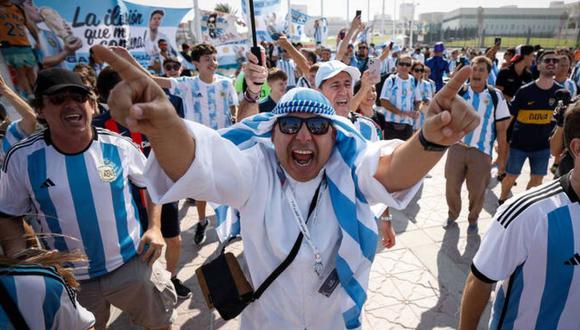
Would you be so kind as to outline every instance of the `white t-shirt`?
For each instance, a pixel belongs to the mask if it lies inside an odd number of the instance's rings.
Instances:
[[[46,233],[63,234],[50,236],[44,239],[49,248],[65,252],[77,249],[88,257],[89,263],[75,267],[75,275],[77,279],[83,280],[95,278],[109,273],[126,263],[135,256],[142,232],[137,209],[132,196],[129,181],[139,187],[145,187],[145,180],[143,174],[146,159],[139,147],[126,138],[107,130],[97,128],[94,138],[88,149],[81,153],[73,155],[61,153],[52,143],[48,130],[41,131],[13,146],[6,157],[0,181],[0,214],[20,216],[33,212],[41,223],[42,232]]]
[[[170,93],[182,98],[184,103],[184,118],[190,120],[200,123],[216,130],[230,126],[232,115],[230,107],[238,105],[238,98],[231,80],[221,76],[215,75],[213,83],[209,84],[202,81],[199,76],[193,77],[187,77],[171,78],[171,84]]]
[[[66,285],[61,276],[49,268],[32,265],[15,265],[8,267],[0,266],[0,270],[9,272],[12,274],[0,276],[0,282],[5,288],[8,294],[19,310],[24,320],[30,329],[48,330],[57,329],[87,329],[94,326],[95,320],[94,315],[79,304],[72,289]],[[0,306],[0,329],[15,329],[5,310]]]
[[[570,185],[569,174],[560,179],[529,190],[524,193],[509,200],[499,208],[481,245],[473,260],[472,273],[481,280],[490,283],[500,281],[496,287],[496,293],[490,321],[490,329],[577,329],[580,325],[580,247],[580,205],[576,194]]]
[[[480,125],[462,139],[462,142],[469,147],[475,148],[491,157],[493,152],[493,147],[496,137],[495,123],[504,120],[510,119],[510,113],[505,99],[499,90],[493,89],[496,95],[498,102],[497,107],[494,111],[494,106],[492,98],[487,87],[480,93],[475,93],[470,85],[462,98],[472,105],[481,119]]]
[[[415,79],[413,76],[409,75],[408,79],[404,80],[398,74],[387,78],[382,89],[380,98],[388,101],[401,111],[406,112],[415,111],[415,102],[421,102],[421,94],[418,87],[415,84]],[[385,120],[388,122],[401,124],[414,125],[414,119],[409,117],[402,117],[393,113],[393,112],[386,110]]]
[[[277,173],[278,163],[273,149],[260,144],[242,151],[230,142],[220,137],[217,133],[197,124],[185,121],[196,140],[196,157],[190,168],[182,178],[173,183],[157,163],[154,153],[149,158],[146,173],[149,182],[148,187],[154,201],[164,203],[189,197],[228,205],[239,210],[245,257],[249,268],[253,287],[257,288],[288,254],[298,235],[299,230],[283,191],[282,184]],[[251,304],[242,312],[241,329],[344,329],[345,325],[341,310],[341,304],[349,302],[349,296],[340,284],[328,299],[317,291],[323,282],[313,271],[314,254],[307,243],[303,242],[296,259],[272,284],[259,299]],[[362,193],[369,203],[382,202],[398,208],[404,207],[413,197],[418,185],[409,190],[391,194],[373,177],[376,172],[380,155],[389,154],[398,143],[391,141],[381,141],[369,145],[368,149],[356,171]],[[337,256],[341,233],[327,188],[320,192],[320,200],[315,211],[318,216],[307,223],[313,241],[321,254],[326,273],[333,269]],[[302,215],[306,217],[308,206],[321,179],[320,175],[311,181],[302,183],[289,179],[290,188],[294,191]]]

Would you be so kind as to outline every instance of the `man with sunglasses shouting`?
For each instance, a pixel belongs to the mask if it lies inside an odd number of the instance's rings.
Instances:
[[[148,203],[148,228],[141,228],[139,216],[131,193],[130,182],[139,187],[145,187],[144,169],[146,159],[138,146],[116,133],[91,126],[94,109],[90,92],[76,73],[60,68],[53,68],[40,71],[36,82],[34,107],[47,124],[47,128],[14,145],[7,154],[0,178],[0,241],[7,256],[15,256],[27,246],[23,234],[23,216],[34,210],[44,232],[49,234],[45,240],[48,248],[66,252],[79,251],[88,257],[88,263],[75,264],[74,276],[81,282],[77,301],[95,315],[97,329],[104,329],[109,318],[111,304],[128,313],[135,324],[152,329],[169,328],[176,315],[174,308],[176,293],[169,274],[156,260],[160,255],[165,244],[160,229],[160,208],[152,202]]]
[[[239,210],[241,236],[253,286],[257,288],[288,255],[299,234],[304,234],[297,257],[276,279],[260,297],[246,307],[241,316],[241,329],[273,328],[282,329],[332,329],[357,328],[361,326],[361,313],[367,294],[370,270],[378,241],[376,224],[369,205],[378,202],[401,208],[412,199],[423,176],[440,160],[448,146],[454,143],[479,124],[479,118],[468,104],[455,95],[470,73],[470,67],[459,72],[435,98],[430,106],[428,119],[423,129],[405,143],[390,141],[366,142],[348,119],[337,116],[329,101],[318,91],[296,88],[285,95],[272,112],[254,115],[218,133],[201,125],[178,118],[161,89],[144,73],[102,46],[94,46],[95,55],[116,69],[125,80],[113,90],[109,106],[118,121],[149,136],[153,151],[147,167],[148,188],[154,200],[163,203],[188,197],[229,205]],[[247,85],[253,91],[260,89],[253,81],[264,81],[266,69],[258,66],[256,57],[248,53]],[[249,107],[258,108],[258,103],[245,103]]]

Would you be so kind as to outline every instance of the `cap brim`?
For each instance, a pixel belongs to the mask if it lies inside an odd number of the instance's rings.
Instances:
[[[361,75],[360,71],[358,69],[351,66],[347,66],[341,70],[338,70],[332,73],[323,80],[321,80],[319,84],[315,87],[320,88],[320,87],[324,81],[328,80],[342,72],[346,72],[350,75],[353,80],[353,82],[359,80]]]
[[[43,91],[42,95],[49,95],[54,94],[60,91],[61,90],[69,88],[73,88],[84,91],[88,94],[92,91],[87,87],[83,85],[73,84],[58,84],[60,85],[56,85],[52,86],[44,91]]]

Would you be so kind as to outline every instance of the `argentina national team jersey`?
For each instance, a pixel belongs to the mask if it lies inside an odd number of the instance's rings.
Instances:
[[[232,114],[229,107],[238,105],[238,98],[233,85],[229,79],[215,75],[214,83],[208,84],[202,81],[199,77],[186,77],[172,78],[169,93],[182,98],[184,105],[184,117],[185,119],[194,121],[216,130],[223,128],[228,127],[232,124],[231,119]]]
[[[567,90],[570,92],[572,98],[574,98],[577,94],[577,87],[573,80],[568,78],[562,83],[558,83],[561,85]]]
[[[580,206],[577,195],[570,184],[570,173],[558,180],[539,186],[509,200],[499,208],[485,237],[473,261],[472,272],[482,281],[490,283],[498,281],[490,322],[490,329],[578,329],[580,324]]]
[[[464,136],[462,142],[469,147],[475,148],[491,157],[493,151],[493,147],[496,137],[495,123],[501,121],[510,119],[510,113],[506,102],[501,93],[493,89],[497,96],[498,103],[495,112],[493,101],[488,88],[484,87],[483,91],[479,93],[474,92],[470,85],[468,87],[467,92],[463,95],[463,99],[472,105],[481,119],[480,125],[471,132]]]
[[[19,126],[20,120],[12,122],[7,127],[5,135],[2,140],[2,145],[0,149],[0,164],[2,164],[5,157],[9,150],[12,146],[26,137],[26,134],[21,130]]]
[[[25,322],[30,329],[46,330],[57,329],[87,329],[94,326],[95,320],[93,315],[77,302],[75,292],[68,286],[60,275],[51,267],[45,267],[33,265],[14,265],[8,266],[0,265],[0,282],[6,290],[11,299],[19,310]],[[10,320],[7,313],[0,304],[0,328],[5,330],[16,329]]]
[[[279,59],[276,65],[278,69],[279,69],[286,73],[287,77],[287,85],[288,87],[292,87],[296,86],[297,82],[296,81],[296,76],[295,74],[296,66],[295,62],[291,59],[286,60],[284,59]]]
[[[415,85],[415,79],[411,76],[405,80],[401,79],[398,74],[390,77],[385,81],[382,89],[380,98],[388,101],[400,110],[404,112],[415,111],[415,102],[421,101],[421,95],[418,91],[418,89]],[[387,122],[402,124],[413,125],[414,121],[411,117],[402,117],[386,110],[385,118]]]
[[[365,139],[372,142],[379,141],[380,139],[378,132],[378,128],[371,119],[355,113],[349,113],[349,119]]]
[[[49,130],[45,130],[37,133],[15,145],[6,156],[0,183],[0,214],[7,216],[18,216],[34,213],[39,221],[43,232],[55,234],[46,236],[45,241],[49,248],[64,251],[78,249],[88,257],[89,263],[75,269],[75,277],[82,280],[95,278],[107,274],[126,263],[135,256],[142,231],[139,220],[139,214],[131,193],[129,181],[139,187],[145,187],[143,172],[146,160],[139,148],[128,139],[107,130],[97,128],[93,134],[94,138],[90,145],[84,152],[72,155],[62,153],[51,143]]]

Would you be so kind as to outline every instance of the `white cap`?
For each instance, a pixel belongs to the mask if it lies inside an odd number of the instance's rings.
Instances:
[[[331,78],[335,76],[341,72],[347,72],[352,78],[354,82],[359,80],[361,75],[360,71],[356,67],[348,66],[342,62],[335,60],[331,61],[323,62],[319,67],[315,78],[315,82],[316,88],[320,88],[321,84],[326,80]]]

